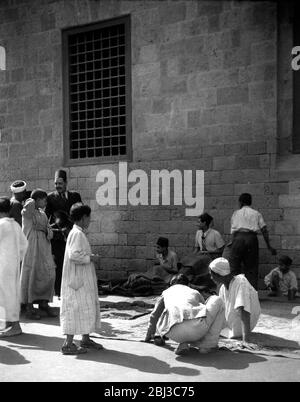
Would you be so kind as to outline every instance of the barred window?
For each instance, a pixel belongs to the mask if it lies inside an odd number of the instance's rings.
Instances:
[[[64,88],[65,156],[66,162],[77,164],[96,163],[105,160],[129,159],[131,148],[131,122],[130,39],[130,20],[127,16],[112,20],[77,28],[63,30],[64,80]]]

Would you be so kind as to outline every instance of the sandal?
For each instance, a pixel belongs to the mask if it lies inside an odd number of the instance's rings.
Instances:
[[[66,345],[62,346],[61,351],[63,355],[77,355],[87,353],[87,350],[81,347],[79,347],[75,344],[73,343],[70,345]]]
[[[90,339],[87,341],[81,341],[80,344],[81,347],[89,349],[101,350],[105,348],[100,344],[97,343]]]

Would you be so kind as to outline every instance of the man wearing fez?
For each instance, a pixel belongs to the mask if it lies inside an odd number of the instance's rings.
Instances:
[[[14,218],[17,223],[21,226],[22,226],[22,217],[21,212],[23,208],[24,202],[29,196],[28,197],[28,193],[26,190],[26,182],[22,180],[16,180],[11,184],[10,189],[12,193],[13,194],[11,200],[10,198],[11,206],[9,217]]]
[[[54,182],[56,190],[48,194],[47,200],[46,213],[49,219],[51,225],[54,229],[54,236],[51,242],[52,246],[52,254],[53,252],[56,268],[55,295],[60,296],[61,281],[64,256],[66,241],[66,229],[69,225],[69,221],[63,222],[62,223],[61,216],[69,216],[71,206],[79,202],[82,202],[80,194],[76,192],[67,190],[67,175],[65,170],[57,170],[55,173],[55,177]]]

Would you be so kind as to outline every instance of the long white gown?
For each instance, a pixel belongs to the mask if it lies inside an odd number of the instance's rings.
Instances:
[[[26,237],[23,233],[19,224],[12,218],[0,218],[0,320],[5,321],[14,322],[19,321],[20,305],[20,264],[25,255],[28,244]]]
[[[100,306],[98,294],[97,279],[94,264],[90,261],[91,252],[91,248],[87,238],[82,229],[78,226],[75,223],[67,240],[63,269],[61,293],[61,297],[62,303],[61,307],[60,320],[63,334],[76,335],[88,334],[94,332],[98,332],[100,328]]]

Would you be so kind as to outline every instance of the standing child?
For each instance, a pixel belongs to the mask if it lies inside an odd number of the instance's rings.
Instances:
[[[289,296],[290,299],[294,299],[298,288],[297,280],[296,276],[294,272],[290,270],[292,263],[292,259],[286,255],[282,255],[279,259],[279,266],[273,269],[269,274],[265,276],[264,280],[267,287],[271,291],[268,296],[276,296],[280,295],[280,293],[286,296]]]
[[[71,206],[70,215],[74,225],[68,237],[67,241],[64,261],[61,294],[62,300],[60,318],[62,330],[66,338],[61,350],[64,355],[74,355],[84,353],[90,348],[98,350],[103,349],[103,346],[90,339],[89,334],[92,332],[98,332],[100,328],[100,307],[98,293],[97,281],[94,263],[99,260],[99,256],[92,254],[89,242],[84,232],[88,227],[90,223],[91,210],[89,206],[78,203]],[[74,335],[82,335],[82,339],[79,348],[73,341]]]
[[[55,265],[51,250],[51,245],[50,241],[53,235],[49,225],[47,216],[44,211],[46,205],[47,193],[40,189],[37,189],[31,192],[31,197],[26,202],[22,211],[22,228],[28,240],[28,248],[22,265],[21,278],[21,289],[22,303],[26,305],[26,317],[30,319],[40,319],[40,315],[34,310],[33,305],[34,302],[38,303],[40,309],[46,312],[48,316],[53,317],[57,316],[53,309],[47,303],[52,301],[54,292],[55,272]]]
[[[3,323],[0,334],[0,338],[13,336],[21,334],[22,332],[19,322],[20,304],[20,263],[25,254],[28,242],[19,225],[14,219],[9,217],[11,205],[10,200],[5,197],[1,197],[0,200],[0,319]]]

